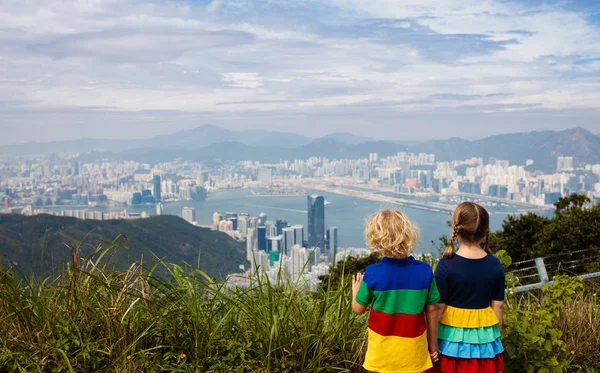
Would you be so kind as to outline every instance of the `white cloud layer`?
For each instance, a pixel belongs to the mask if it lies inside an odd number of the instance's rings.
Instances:
[[[443,137],[451,134],[468,137],[521,129],[561,128],[580,124],[600,133],[600,5],[579,9],[564,2],[515,2],[484,0],[328,0],[226,1],[58,0],[44,2],[29,0],[0,0],[0,129],[3,133],[0,143],[93,136],[110,137],[143,137],[210,122],[236,128],[267,128],[306,132],[310,135],[341,130],[399,138]],[[501,118],[513,118],[521,127],[491,127]],[[101,117],[112,123],[97,127]],[[118,132],[108,134],[105,129],[114,127]]]

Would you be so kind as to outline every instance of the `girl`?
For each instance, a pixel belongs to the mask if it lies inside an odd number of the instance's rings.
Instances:
[[[488,246],[489,234],[489,216],[486,210],[478,204],[465,202],[458,206],[453,215],[453,233],[448,247],[435,271],[435,279],[440,295],[438,310],[441,314],[439,325],[439,348],[441,353],[438,370],[445,373],[497,373],[503,370],[502,346],[500,336],[502,324],[505,283],[504,271],[498,259],[493,256]],[[455,254],[453,245],[457,238],[459,242],[459,249]],[[483,250],[480,245],[483,240]]]
[[[381,373],[392,372],[420,373],[433,366],[428,349],[428,340],[432,343],[429,347],[433,358],[438,359],[436,305],[439,300],[439,294],[433,276],[432,269],[428,264],[418,261],[410,255],[415,248],[418,237],[418,231],[404,214],[396,210],[385,210],[371,216],[366,223],[365,237],[369,248],[377,250],[385,256],[379,263],[367,266],[364,275],[358,274],[353,281],[353,298],[352,307],[355,313],[362,314],[366,311],[368,305],[372,305],[368,323],[368,343],[364,367],[368,371]]]

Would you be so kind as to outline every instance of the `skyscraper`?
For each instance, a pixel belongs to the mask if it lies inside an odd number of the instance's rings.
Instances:
[[[276,222],[277,235],[282,235],[283,228],[288,227],[289,223],[285,220],[280,220],[279,218]]]
[[[161,179],[160,175],[154,175],[153,180],[153,193],[155,202],[157,203],[161,202]]]
[[[182,218],[192,224],[196,221],[196,212],[195,208],[188,207],[184,207],[182,211]]]
[[[296,224],[291,227],[294,229],[295,233],[294,241],[295,245],[299,245],[301,247],[305,246],[304,245],[304,228],[301,224]]]
[[[300,277],[303,272],[303,270],[307,271],[308,267],[309,255],[306,249],[298,245],[296,245],[291,248],[289,268],[290,276],[291,280],[296,280]]]
[[[325,217],[324,196],[307,196],[308,208],[308,247],[312,248],[316,246],[323,248],[325,247]]]
[[[247,215],[242,215],[238,217],[238,228],[242,237],[244,237],[247,235],[248,229],[248,223],[249,219]]]
[[[265,213],[261,212],[258,217],[258,225],[260,226],[264,226],[266,221],[267,221],[267,215]]]
[[[332,251],[338,247],[337,238],[337,227],[329,227],[329,229],[327,229],[327,248]]]
[[[217,230],[220,222],[222,220],[222,216],[219,212],[215,212],[213,215],[213,226],[215,230]]]
[[[259,251],[265,251],[265,253],[267,249],[266,234],[266,227],[260,225],[257,229],[257,246]]]
[[[295,244],[295,231],[292,227],[287,227],[282,229],[283,237],[283,245],[282,250],[283,254],[289,256],[291,251],[291,249]]]
[[[270,186],[272,183],[272,169],[268,168],[260,168],[258,174],[258,179],[264,187],[265,186]]]

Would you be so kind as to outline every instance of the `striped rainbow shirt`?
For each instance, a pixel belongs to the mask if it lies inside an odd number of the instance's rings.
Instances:
[[[429,355],[424,310],[425,306],[437,303],[440,296],[434,279],[431,267],[426,263],[418,261],[413,256],[403,259],[385,257],[378,263],[367,267],[355,301],[364,306],[372,305],[368,323],[368,347],[363,367],[369,371],[383,373],[420,373],[432,367],[432,363]]]

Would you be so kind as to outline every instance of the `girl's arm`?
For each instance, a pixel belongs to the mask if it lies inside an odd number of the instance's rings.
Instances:
[[[366,311],[367,307],[358,303],[356,300],[356,296],[360,287],[360,285],[363,279],[363,275],[362,273],[358,273],[353,277],[352,284],[352,308],[355,313],[360,315],[364,313]]]
[[[504,301],[491,300],[490,305],[497,317],[499,322],[499,327],[500,331],[502,329],[504,306]]]

